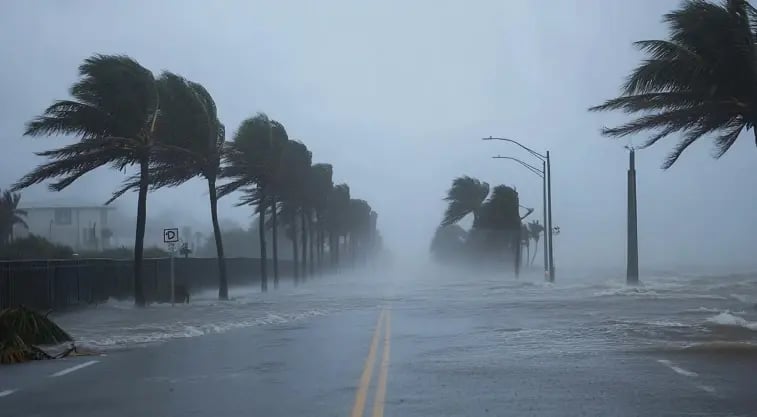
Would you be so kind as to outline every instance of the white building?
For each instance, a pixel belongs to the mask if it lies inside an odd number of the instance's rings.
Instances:
[[[90,206],[39,206],[19,207],[26,212],[25,220],[28,228],[21,225],[16,225],[14,231],[14,237],[19,238],[32,234],[45,238],[53,242],[69,246],[75,250],[101,250],[112,246],[114,242],[114,232],[109,226],[109,212],[113,211],[114,207],[94,205]]]

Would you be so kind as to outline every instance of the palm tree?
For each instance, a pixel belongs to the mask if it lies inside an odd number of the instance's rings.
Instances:
[[[237,205],[255,205],[258,213],[261,267],[261,291],[267,291],[267,252],[265,234],[265,219],[269,208],[275,200],[273,189],[276,171],[279,164],[281,148],[285,145],[283,141],[278,140],[281,136],[273,132],[280,126],[277,122],[271,120],[262,112],[242,122],[232,141],[227,147],[224,157],[227,163],[221,170],[221,176],[232,180],[218,188],[219,195],[223,196],[240,189],[245,195]]]
[[[347,218],[348,219],[349,241],[349,246],[352,257],[353,265],[357,262],[359,256],[364,256],[371,222],[371,214],[372,210],[370,205],[365,200],[359,199],[351,199],[349,206]]]
[[[532,266],[538,251],[539,245],[538,245],[540,238],[541,233],[544,231],[544,227],[540,224],[538,220],[535,220],[528,223],[528,232],[530,236],[535,242],[535,251],[531,259],[530,263]]]
[[[297,236],[298,223],[297,218],[306,190],[305,180],[311,167],[312,155],[305,145],[300,142],[289,140],[285,144],[281,156],[280,165],[275,182],[277,193],[281,201],[281,216],[287,226],[288,233],[293,245],[294,268],[295,282],[299,279],[299,256]]]
[[[331,191],[328,200],[328,207],[325,218],[329,236],[329,250],[331,257],[332,267],[338,267],[340,260],[340,245],[341,237],[345,234],[347,229],[346,225],[347,215],[350,203],[350,187],[346,184],[342,183],[334,186]]]
[[[645,131],[656,132],[641,146],[646,147],[671,134],[680,132],[684,135],[662,165],[667,169],[675,163],[683,151],[698,139],[713,133],[715,144],[715,157],[720,157],[728,151],[743,130],[752,129],[757,142],[757,55],[755,43],[757,39],[757,11],[745,0],[728,0],[719,5],[702,0],[685,0],[680,8],[665,15],[664,20],[669,28],[669,38],[665,40],[640,40],[634,44],[649,56],[629,76],[623,87],[621,95],[589,110],[593,111],[620,110],[630,114],[641,114],[638,118],[618,127],[602,129],[602,134],[613,137],[621,137]]]
[[[481,207],[479,215],[473,222],[473,232],[484,232],[484,238],[482,243],[487,250],[497,252],[504,247],[509,247],[513,252],[513,257],[516,276],[519,272],[520,262],[520,246],[521,220],[519,212],[519,199],[517,191],[513,188],[502,185],[498,185],[493,189],[491,194]]]
[[[70,134],[79,137],[78,142],[56,149],[38,153],[50,160],[26,175],[13,186],[14,191],[52,179],[57,180],[48,187],[54,191],[61,191],[83,175],[101,166],[110,166],[121,170],[132,165],[139,165],[139,175],[136,231],[134,253],[134,290],[135,304],[139,306],[145,305],[142,276],[142,267],[149,171],[152,148],[156,140],[155,130],[160,102],[158,90],[152,73],[127,56],[95,55],[85,60],[79,68],[81,78],[69,90],[74,99],[57,101],[47,108],[44,113],[27,124],[25,135],[36,136],[59,134]]]
[[[441,226],[448,226],[456,223],[469,214],[473,214],[474,218],[474,222],[478,219],[480,210],[484,201],[489,193],[489,186],[486,182],[482,182],[469,176],[457,177],[453,182],[452,186],[448,191],[445,201],[449,202]]]
[[[311,169],[310,180],[311,202],[314,209],[316,224],[316,234],[312,240],[316,245],[317,250],[316,252],[318,269],[322,268],[322,260],[326,219],[326,211],[328,208],[329,199],[333,186],[333,165],[322,163],[312,165]],[[311,266],[313,263],[312,251],[311,253]]]
[[[20,224],[28,228],[24,218],[27,214],[27,212],[18,208],[21,196],[20,193],[14,193],[6,189],[0,196],[0,245],[8,243],[13,240],[13,229],[16,224]]]
[[[177,186],[199,175],[206,180],[208,185],[210,207],[219,269],[219,299],[228,300],[228,284],[221,232],[218,219],[216,183],[220,170],[220,161],[225,138],[225,128],[218,119],[215,103],[212,97],[202,85],[188,81],[177,75],[165,71],[157,81],[161,100],[161,109],[156,126],[156,135],[159,139],[159,145],[154,147],[149,176],[152,190],[168,186]],[[138,178],[120,191],[124,192],[129,188],[138,186]]]

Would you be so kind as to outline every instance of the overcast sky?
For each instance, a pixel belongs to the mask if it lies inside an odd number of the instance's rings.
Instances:
[[[553,155],[553,216],[563,233],[556,239],[556,266],[622,265],[625,258],[625,190],[627,155],[621,142],[599,136],[599,127],[627,119],[622,114],[590,114],[585,109],[615,95],[624,77],[642,56],[630,46],[636,40],[664,37],[661,15],[679,4],[671,0],[481,1],[211,1],[157,1],[153,2],[35,1],[4,3],[0,21],[0,53],[6,60],[0,68],[0,137],[5,145],[0,166],[0,187],[6,187],[42,160],[31,153],[65,143],[61,138],[22,138],[23,124],[56,99],[65,99],[82,60],[94,53],[128,54],[156,73],[167,69],[203,84],[213,94],[230,137],[242,120],[262,110],[285,125],[291,138],[302,140],[313,152],[315,162],[332,162],[336,182],[349,182],[353,197],[367,199],[377,212],[387,245],[396,253],[426,254],[430,237],[443,214],[443,195],[454,177],[466,174],[494,184],[517,186],[522,204],[538,208],[534,215],[541,218],[541,180],[512,162],[490,159],[494,154],[529,157],[511,144],[479,141],[482,136],[507,136]],[[757,151],[750,131],[721,160],[712,159],[709,138],[691,147],[671,170],[658,169],[675,138],[638,153],[639,235],[643,267],[727,263],[752,264],[757,238],[755,178],[749,175],[757,165]],[[209,227],[206,185],[198,181],[149,195],[148,215],[170,212]],[[59,200],[103,203],[124,175],[102,168],[60,193],[48,193],[43,185],[27,190],[22,199],[28,203]],[[221,217],[249,223],[249,208],[233,208],[234,196],[222,200]],[[134,195],[116,201],[120,211],[136,212]]]

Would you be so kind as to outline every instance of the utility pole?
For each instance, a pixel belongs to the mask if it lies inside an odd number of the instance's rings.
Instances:
[[[549,224],[547,236],[549,237],[549,243],[548,247],[549,251],[549,282],[555,282],[555,269],[553,253],[553,238],[552,205],[551,182],[551,173],[550,152],[546,150],[546,165],[547,171],[546,175],[547,179],[548,207],[548,218]]]
[[[627,285],[637,285],[639,281],[638,254],[637,217],[636,175],[635,166],[635,149],[632,147],[627,147],[629,150],[629,167],[628,172],[627,195],[628,202],[627,223]]]
[[[546,177],[544,176],[542,181],[543,185],[543,228],[544,226],[543,235],[544,233],[543,239],[544,274],[545,278],[549,278],[549,271],[548,244],[548,240],[547,235],[549,232],[548,228],[547,213],[547,194]],[[546,172],[546,162],[542,160],[542,172]]]

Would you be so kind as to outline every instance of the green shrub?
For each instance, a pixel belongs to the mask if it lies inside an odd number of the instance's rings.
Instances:
[[[70,259],[73,255],[73,251],[70,247],[51,242],[44,238],[34,235],[13,240],[12,242],[4,245],[0,245],[0,259],[11,260],[15,260],[20,259],[24,260],[33,259]]]

